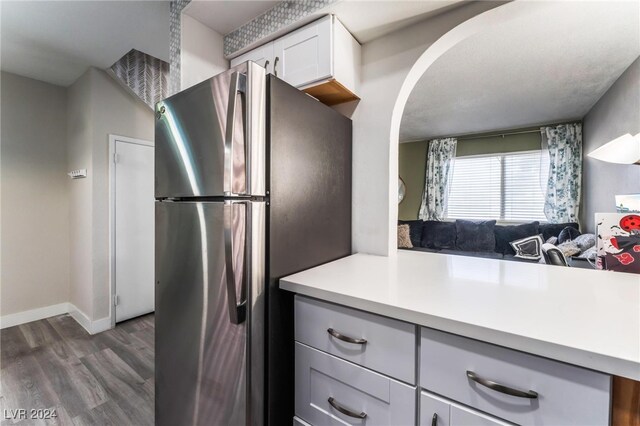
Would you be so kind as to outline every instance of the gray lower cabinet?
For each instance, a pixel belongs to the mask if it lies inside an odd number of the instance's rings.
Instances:
[[[296,341],[295,346],[296,365],[295,370],[295,412],[297,417],[313,426],[336,425],[365,425],[369,426],[380,425],[391,426],[416,425],[416,388],[402,383],[377,373],[300,343]]]
[[[509,424],[500,420],[456,404],[432,394],[422,391],[420,399],[420,426],[508,426]]]
[[[450,402],[434,395],[429,394],[423,391],[420,397],[420,426],[450,426]]]
[[[295,426],[352,425],[421,426],[492,426],[517,424],[524,426],[606,426],[610,420],[611,376],[601,373],[463,337],[296,295],[295,310]]]
[[[509,426],[509,424],[481,413],[475,411],[468,408],[453,404],[451,405],[450,420],[450,426]]]
[[[293,426],[311,426],[311,425],[303,420],[296,416],[294,416],[293,422]]]

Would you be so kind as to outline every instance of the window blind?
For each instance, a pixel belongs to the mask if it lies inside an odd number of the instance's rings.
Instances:
[[[546,220],[543,210],[549,164],[547,155],[540,150],[519,153],[497,154],[484,156],[460,157],[454,160],[452,181],[450,187],[446,217],[450,219],[492,219],[521,222],[537,220],[542,221]]]

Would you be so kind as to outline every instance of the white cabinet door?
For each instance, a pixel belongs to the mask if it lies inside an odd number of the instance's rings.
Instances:
[[[241,63],[248,61],[253,61],[266,69],[267,73],[273,73],[274,57],[274,43],[271,42],[250,51],[231,60],[230,65],[233,67]]]
[[[450,426],[508,426],[509,424],[480,413],[467,409],[467,408],[454,405],[451,405],[450,414]]]
[[[297,87],[328,78],[333,75],[332,34],[332,16],[327,16],[315,22],[274,41],[275,70],[274,74],[290,84]]]
[[[498,419],[492,417],[458,405],[438,396],[422,391],[420,398],[420,426],[508,426],[509,424]]]
[[[420,426],[450,426],[450,402],[439,397],[422,391],[420,398]]]

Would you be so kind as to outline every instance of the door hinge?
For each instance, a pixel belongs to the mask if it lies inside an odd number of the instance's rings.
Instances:
[[[114,153],[113,156],[113,162],[116,163],[118,162],[119,156],[118,158],[118,153]]]
[[[116,306],[118,305],[119,301],[119,297],[118,295],[114,295],[113,298],[113,305]]]

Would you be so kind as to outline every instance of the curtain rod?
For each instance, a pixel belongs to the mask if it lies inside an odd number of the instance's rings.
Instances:
[[[575,120],[563,121],[541,125],[539,129],[535,129],[523,131],[507,132],[485,135],[473,135],[466,137],[462,135],[458,137],[450,136],[459,140],[466,140],[487,138],[504,136],[511,135],[533,133],[543,133],[542,127],[551,127],[563,124],[571,124],[582,123],[582,119],[573,119]]]
[[[514,132],[508,132],[497,134],[486,135],[480,136],[460,137],[456,138],[458,140],[463,140],[480,139],[498,137],[502,137],[510,135],[526,134],[533,133],[542,133],[542,130],[538,129],[537,130],[533,130]]]

